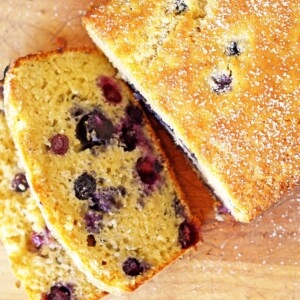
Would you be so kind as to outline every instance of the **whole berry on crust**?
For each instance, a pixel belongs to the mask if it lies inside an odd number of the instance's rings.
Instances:
[[[231,41],[228,45],[226,49],[225,54],[229,56],[237,56],[241,54],[241,50],[237,42],[235,41]]]

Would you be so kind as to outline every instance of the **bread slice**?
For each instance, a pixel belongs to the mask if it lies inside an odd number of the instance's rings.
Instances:
[[[104,2],[98,7],[91,10],[83,19],[83,24],[94,41],[104,52],[121,74],[143,97],[145,101],[167,127],[172,134],[177,144],[181,145],[191,159],[215,194],[221,200],[238,221],[248,222],[280,199],[285,194],[291,191],[300,180],[299,79],[300,75],[299,60],[300,49],[299,44],[300,29],[299,22],[300,8],[299,1],[288,0],[283,6],[281,1],[273,1],[271,5],[266,5],[264,1],[152,1],[148,0],[140,1],[133,0],[122,2],[113,0]],[[205,10],[205,16],[196,12]]]
[[[81,270],[100,288],[116,294],[133,290],[199,241],[199,226],[197,221],[191,216],[165,156],[162,152],[145,116],[125,83],[118,78],[115,70],[108,62],[104,55],[92,50],[82,49],[33,55],[17,60],[8,73],[5,82],[5,103],[7,115],[14,141],[18,147],[27,172],[29,182],[36,197],[48,226],[68,252]]]
[[[0,150],[0,236],[6,248],[10,261],[12,269],[26,291],[29,299],[35,300],[40,299],[46,300],[55,299],[66,299],[90,300],[102,298],[106,293],[102,292],[87,281],[86,276],[79,271],[62,247],[52,236],[46,226],[39,209],[29,190],[23,170],[18,161],[13,143],[6,122],[3,110],[0,110],[0,140],[1,138]]]

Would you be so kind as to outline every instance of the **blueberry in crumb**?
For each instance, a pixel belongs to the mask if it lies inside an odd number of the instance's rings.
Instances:
[[[86,128],[90,141],[102,144],[109,140],[111,137],[113,133],[113,123],[102,114],[100,112],[94,111],[95,112],[89,115],[88,116],[86,124]]]
[[[225,55],[232,56],[237,56],[241,54],[241,51],[239,47],[237,42],[235,41],[231,41],[228,45],[225,52],[227,54]]]
[[[51,287],[50,292],[45,296],[46,300],[71,300],[71,290],[65,286],[60,284],[59,284]]]
[[[96,241],[94,235],[91,234],[87,236],[87,243],[88,247],[95,247],[96,245]]]
[[[93,194],[92,199],[93,206],[91,208],[95,210],[104,212],[108,212],[112,211],[113,207],[117,206],[116,205],[115,193],[113,191],[105,189],[103,189]]]
[[[176,13],[180,14],[181,13],[187,10],[188,7],[184,0],[175,0],[175,7]]]
[[[12,181],[12,189],[17,192],[25,192],[29,187],[26,177],[24,173],[17,173]]]
[[[131,120],[134,124],[138,124],[138,125],[142,124],[143,118],[143,114],[139,107],[129,104],[126,108],[126,113]]]
[[[44,242],[44,237],[43,235],[36,232],[32,232],[31,235],[31,242],[34,247],[38,250],[44,245],[45,241]]]
[[[128,152],[132,151],[136,148],[138,141],[138,139],[135,131],[133,127],[133,126],[128,125],[130,126],[123,125],[122,129],[121,130],[120,140],[124,146],[124,151]]]
[[[112,137],[114,130],[112,122],[102,113],[98,110],[94,110],[94,111],[82,117],[78,123],[76,127],[76,136],[80,141],[82,145],[82,150],[98,145],[103,145],[107,144]]]
[[[122,100],[122,98],[119,86],[117,84],[112,78],[105,76],[101,76],[97,78],[97,84],[102,90],[105,98],[109,103],[116,104],[120,103]]]
[[[185,249],[190,247],[191,246],[196,244],[199,240],[200,236],[199,232],[199,228],[194,223],[186,221],[185,221],[179,225],[179,242],[181,245],[182,249]]]
[[[229,74],[222,73],[224,74],[213,76],[212,75],[212,79],[215,85],[212,90],[218,94],[219,94],[230,91],[231,89],[232,77],[232,73],[231,70]]]
[[[85,172],[76,179],[74,183],[74,188],[76,197],[81,200],[85,200],[89,198],[96,190],[96,182],[95,178],[86,172]]]
[[[162,169],[161,165],[156,159],[152,159],[149,157],[140,157],[137,162],[136,165],[136,170],[142,182],[149,185],[153,185],[158,179],[159,177],[159,173],[160,173]]]
[[[126,189],[122,186],[118,186],[120,187],[112,187],[100,189],[92,195],[90,202],[90,208],[93,210],[104,212],[110,212],[121,207],[120,203],[117,202],[117,198],[121,196],[123,198],[126,194]]]
[[[90,210],[86,213],[86,214],[84,218],[86,224],[86,228],[88,232],[93,233],[99,233],[99,231],[101,227],[101,222],[103,218],[102,215],[94,211]]]
[[[51,145],[50,148],[53,153],[59,155],[63,155],[67,153],[69,146],[69,140],[67,136],[62,134],[55,134],[50,140]]]
[[[125,274],[131,276],[136,276],[141,274],[145,271],[146,267],[145,264],[139,261],[135,258],[129,257],[123,264],[122,268]]]

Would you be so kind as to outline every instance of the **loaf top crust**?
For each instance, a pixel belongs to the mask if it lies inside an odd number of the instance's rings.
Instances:
[[[92,10],[83,19],[83,24],[95,42],[105,53],[119,70],[125,79],[135,86],[151,107],[168,126],[179,144],[184,145],[212,189],[231,211],[238,221],[248,222],[280,199],[296,185],[299,184],[300,174],[300,121],[299,117],[300,49],[300,2],[288,0],[284,2],[276,0],[268,1],[199,1],[112,1],[104,1],[99,7]]]

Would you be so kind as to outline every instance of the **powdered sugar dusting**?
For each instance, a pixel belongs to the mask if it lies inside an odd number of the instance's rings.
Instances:
[[[174,41],[177,51],[171,51],[172,45],[167,39],[170,33],[166,29],[167,19],[162,26],[165,51],[154,53],[159,56],[152,61],[153,68],[145,68],[144,64],[134,66],[131,72],[140,74],[143,88],[150,90],[157,103],[161,103],[160,110],[169,112],[183,129],[182,134],[201,155],[209,160],[214,168],[218,168],[230,181],[228,185],[240,187],[233,193],[242,200],[247,195],[253,199],[253,193],[274,199],[295,184],[299,179],[299,86],[299,22],[294,16],[299,16],[299,1],[252,0],[211,2],[206,8],[208,16],[199,22],[190,22],[194,26],[178,33],[181,43]],[[203,227],[205,243],[197,251],[177,262],[148,285],[152,297],[171,298],[178,286],[189,296],[189,291],[197,295],[232,295],[232,286],[238,298],[249,297],[258,298],[270,292],[259,281],[241,282],[247,273],[260,274],[265,281],[286,269],[285,280],[278,284],[277,296],[282,298],[299,294],[298,274],[299,270],[299,247],[299,197],[271,209],[249,225],[236,224],[230,216],[224,216],[224,223],[214,222],[214,216],[206,215],[207,221]],[[79,18],[87,7],[78,9],[66,8],[70,13],[62,30],[58,23],[51,21],[51,30],[33,46],[32,38],[25,33],[26,43],[20,38],[13,43],[14,56],[44,48],[54,33],[75,35],[80,43],[74,24],[80,24]],[[231,93],[217,95],[212,92],[208,82],[212,73],[232,69],[233,79],[233,89]],[[130,41],[131,31],[125,31],[121,41],[115,36],[115,42],[119,50],[126,43],[129,50],[139,51],[143,42],[141,37]],[[42,20],[50,14],[50,20],[62,20],[62,10],[67,5],[63,2],[49,11],[40,10],[35,14]],[[228,57],[223,54],[229,41],[238,41],[244,51],[237,57]],[[35,2],[25,1],[29,11],[35,11]],[[15,1],[6,1],[8,11],[13,9]],[[248,178],[255,178],[255,186],[247,186]],[[230,291],[224,291],[224,279],[229,283]],[[138,298],[140,291],[133,295],[120,298]],[[187,47],[192,39],[195,44],[192,48]],[[112,27],[115,19],[105,24]],[[202,143],[194,142],[200,135]],[[143,58],[143,50],[137,53]],[[211,61],[205,61],[206,57],[211,57]],[[34,28],[28,22],[26,27]],[[155,79],[151,74],[155,69]],[[123,3],[137,2],[127,0]],[[198,195],[197,201],[203,197]],[[185,279],[181,274],[187,274]]]

